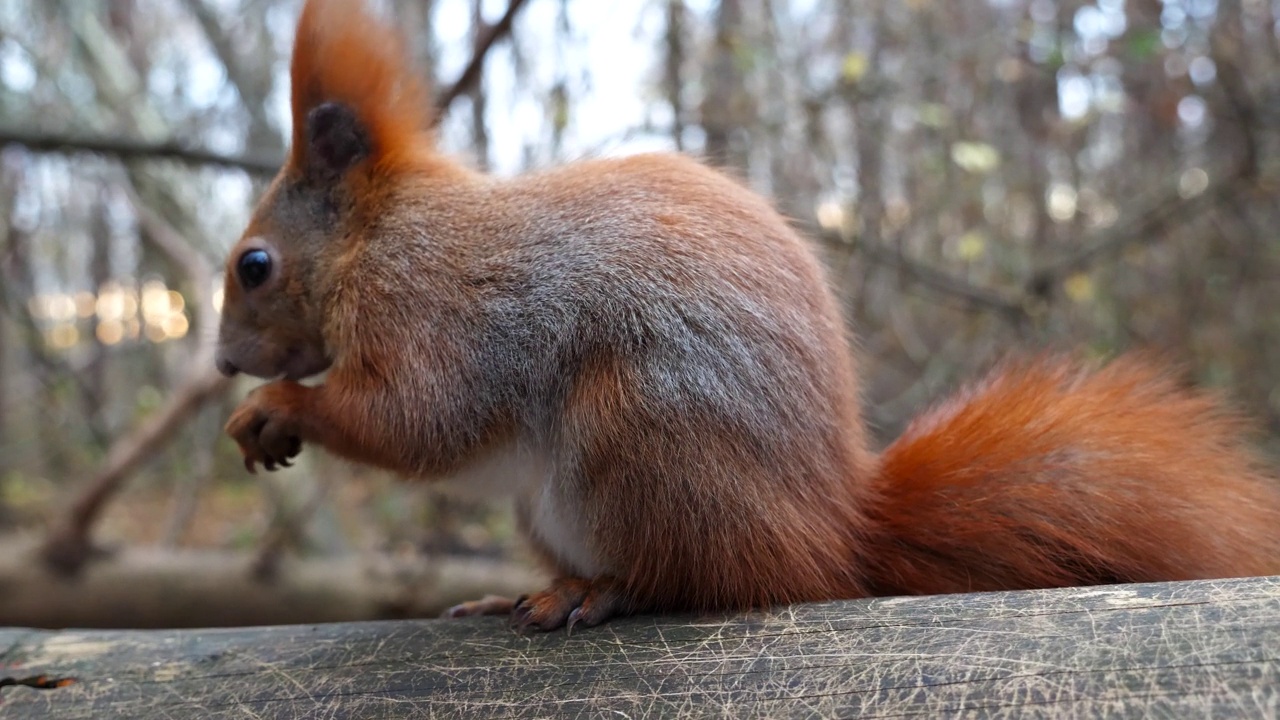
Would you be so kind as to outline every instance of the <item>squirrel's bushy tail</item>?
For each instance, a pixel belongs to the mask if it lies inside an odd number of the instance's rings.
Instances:
[[[1259,462],[1249,445],[1249,427],[1209,394],[1188,390],[1140,358],[1127,358],[1091,373],[1064,359],[1011,363],[920,417],[882,455],[877,480],[876,537],[868,561],[876,594],[934,593],[1258,575],[1280,573],[1280,484]]]

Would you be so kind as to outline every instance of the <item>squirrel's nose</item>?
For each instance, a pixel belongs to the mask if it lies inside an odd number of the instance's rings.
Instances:
[[[217,369],[224,375],[231,378],[240,372],[239,368],[227,358],[221,357],[216,359]]]

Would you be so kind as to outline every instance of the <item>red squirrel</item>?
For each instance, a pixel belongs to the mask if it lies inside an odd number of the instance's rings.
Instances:
[[[527,541],[556,574],[550,587],[515,601],[492,597],[452,609],[451,614],[508,613],[521,628],[548,630],[638,612],[727,610],[884,594],[941,593],[1280,573],[1280,487],[1247,446],[1247,425],[1206,393],[1185,389],[1158,367],[1130,356],[1094,371],[1053,357],[1011,363],[919,417],[885,451],[873,451],[861,416],[857,369],[841,314],[817,254],[765,199],[699,162],[672,154],[593,160],[508,179],[485,176],[440,153],[433,142],[426,89],[406,63],[401,38],[356,0],[309,0],[301,12],[291,70],[294,127],[289,155],[228,259],[217,363],[222,371],[274,379],[250,393],[226,424],[249,469],[283,467],[308,442],[339,456],[418,479],[497,480],[513,495]],[[327,370],[319,385],[297,382]]]

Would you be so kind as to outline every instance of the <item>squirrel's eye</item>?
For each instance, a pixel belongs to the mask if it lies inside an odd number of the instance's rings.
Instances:
[[[272,262],[270,255],[266,251],[259,249],[246,251],[240,258],[237,265],[237,272],[241,283],[245,290],[251,290],[261,285],[270,277]]]

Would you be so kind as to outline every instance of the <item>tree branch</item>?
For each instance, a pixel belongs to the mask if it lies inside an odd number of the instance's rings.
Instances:
[[[468,92],[479,79],[488,52],[498,41],[510,35],[515,17],[526,3],[526,0],[509,0],[508,7],[501,18],[478,35],[472,57],[456,81],[447,87],[436,97],[436,123],[459,97]]]
[[[0,147],[19,145],[36,152],[80,153],[87,152],[117,157],[123,160],[164,158],[176,160],[193,166],[216,165],[240,169],[252,175],[269,177],[275,174],[283,162],[283,158],[260,156],[236,156],[189,148],[173,142],[155,143],[122,138],[96,138],[65,136],[35,132],[25,132],[11,129],[0,129]]]
[[[130,474],[147,458],[166,444],[207,401],[226,390],[231,382],[215,369],[213,358],[216,337],[212,331],[215,324],[211,296],[213,271],[209,262],[189,246],[178,231],[156,212],[141,202],[131,188],[126,188],[145,238],[188,275],[193,291],[192,312],[201,335],[190,364],[191,370],[165,404],[132,432],[118,439],[112,446],[103,465],[72,503],[65,514],[52,529],[43,550],[43,556],[53,569],[65,574],[76,573],[94,553],[90,538],[93,525],[110,499],[121,487]]]
[[[971,305],[997,311],[1012,321],[1020,322],[1026,319],[1027,313],[1025,305],[1018,299],[995,290],[975,285],[962,278],[954,276],[896,252],[880,244],[860,239],[850,240],[837,230],[819,230],[819,236],[823,241],[835,245],[852,243],[855,249],[860,251],[873,261],[897,270],[922,285],[942,294],[960,299]]]
[[[0,585],[6,592],[0,607],[0,627],[203,627],[395,619],[407,617],[438,617],[447,607],[492,593],[515,597],[545,584],[545,574],[519,563],[464,555],[396,556],[373,553],[329,558],[286,558],[269,581],[252,575],[244,553],[206,550],[168,550],[151,547],[123,547],[70,583],[46,572],[31,558],[38,553],[26,537],[0,537]]]
[[[11,129],[0,129],[0,147],[19,145],[36,152],[80,153],[85,152],[114,156],[123,160],[165,158],[179,161],[192,166],[215,165],[243,170],[252,176],[272,177],[284,162],[282,157],[262,155],[231,155],[188,147],[175,142],[156,143],[122,138],[97,138],[66,136],[36,132],[27,132]],[[515,17],[526,4],[526,0],[511,0],[502,17],[480,33],[470,60],[455,82],[446,87],[435,99],[436,121],[464,94],[478,81],[488,52],[497,42],[510,35]]]
[[[211,366],[198,368],[167,400],[163,407],[152,414],[132,433],[121,438],[113,445],[102,467],[72,504],[60,524],[51,532],[41,554],[51,567],[65,574],[75,574],[95,553],[89,539],[90,530],[109,500],[120,488],[131,473],[155,451],[161,447],[184,426],[184,421],[202,407],[206,400],[224,391],[230,383]]]
[[[1141,210],[1106,231],[1084,238],[1078,243],[1080,249],[1065,257],[1042,267],[1032,275],[1027,285],[1027,292],[1032,296],[1049,297],[1056,282],[1073,273],[1086,270],[1099,258],[1116,254],[1131,245],[1148,244],[1161,241],[1167,228],[1187,221],[1214,207],[1240,190],[1242,186],[1252,183],[1254,170],[1251,160],[1246,158],[1222,175],[1200,194],[1190,198],[1184,198],[1177,187],[1178,179],[1172,180],[1157,198]]]

